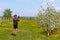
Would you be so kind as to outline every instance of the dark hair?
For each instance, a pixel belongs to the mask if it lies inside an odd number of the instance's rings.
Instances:
[[[15,13],[14,17],[18,16],[16,15]]]

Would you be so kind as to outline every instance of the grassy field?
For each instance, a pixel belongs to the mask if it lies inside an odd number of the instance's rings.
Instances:
[[[0,40],[60,40],[60,31],[56,31],[54,35],[54,33],[48,37],[47,35],[46,37],[46,35],[42,29],[37,27],[39,26],[37,24],[36,25],[34,20],[21,20],[19,23],[18,31],[16,36],[12,36],[11,34],[13,29],[13,23],[11,22],[7,22],[0,24]]]

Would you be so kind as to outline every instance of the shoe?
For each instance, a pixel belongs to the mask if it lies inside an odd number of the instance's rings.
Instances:
[[[16,36],[16,34],[12,34],[10,35]]]

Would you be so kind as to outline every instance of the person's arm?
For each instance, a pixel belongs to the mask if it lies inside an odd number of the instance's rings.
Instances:
[[[18,21],[20,21],[20,17],[18,15]]]
[[[19,19],[16,21],[21,21]]]

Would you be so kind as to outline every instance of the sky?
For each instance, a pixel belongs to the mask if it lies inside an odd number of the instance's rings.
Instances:
[[[40,8],[40,6],[43,6],[45,9],[47,1],[49,4],[55,5],[53,6],[57,9],[55,10],[60,10],[60,0],[0,0],[0,16],[2,16],[5,9],[9,9],[10,8],[12,12],[12,15],[16,14],[20,16],[28,16],[26,17],[30,16],[28,17],[32,16],[30,17],[35,17],[37,14]]]

